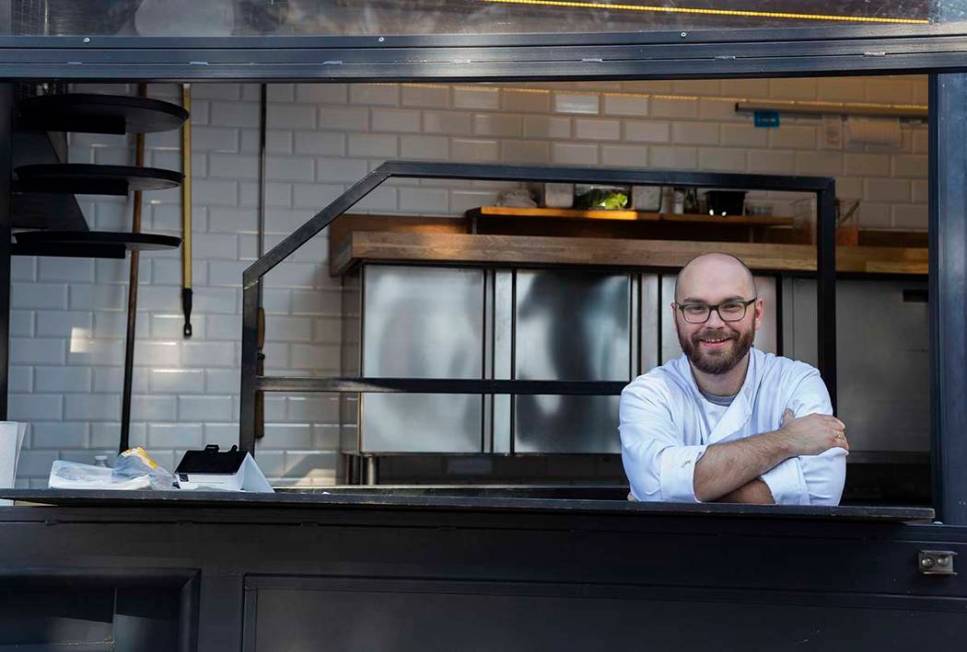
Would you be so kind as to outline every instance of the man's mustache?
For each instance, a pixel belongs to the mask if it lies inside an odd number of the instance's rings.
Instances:
[[[737,339],[739,334],[735,330],[717,329],[715,330],[704,330],[692,336],[692,341],[695,342],[705,339]]]

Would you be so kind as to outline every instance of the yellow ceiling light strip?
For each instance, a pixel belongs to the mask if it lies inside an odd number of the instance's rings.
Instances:
[[[799,106],[823,106],[849,108],[875,108],[927,110],[927,105],[910,103],[898,104],[870,102],[844,102],[813,100],[793,100],[720,96],[707,96],[619,91],[601,91],[561,89],[546,89],[516,86],[490,86],[485,90],[545,94],[556,92],[566,92],[572,95],[595,95],[680,101],[697,101],[702,100],[728,103],[766,101],[770,103],[786,105],[792,108]],[[466,85],[451,85],[436,83],[423,83],[401,82],[400,87],[475,90],[482,90],[480,86]]]
[[[701,8],[671,7],[648,5],[614,4],[599,2],[584,2],[565,0],[481,0],[485,2],[508,4],[545,6],[569,8],[594,9],[659,13],[712,15],[713,16],[767,18],[795,20],[828,21],[862,23],[898,24],[922,25],[930,23],[927,19],[853,16],[746,10],[736,10]]]

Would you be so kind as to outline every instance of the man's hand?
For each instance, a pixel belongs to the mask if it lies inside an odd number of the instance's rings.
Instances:
[[[731,442],[710,445],[696,465],[693,482],[696,498],[704,502],[717,500],[746,485],[788,458],[804,455],[816,455],[836,447],[849,448],[845,435],[845,425],[834,417],[817,414],[796,418],[788,408],[784,413],[780,430],[751,436]],[[756,483],[753,488],[762,489]]]
[[[848,451],[849,445],[845,435],[845,424],[835,417],[817,414],[810,414],[802,417],[796,418],[791,410],[787,409],[783,413],[782,424],[779,433],[788,441],[794,455],[818,455],[832,448],[843,448]]]

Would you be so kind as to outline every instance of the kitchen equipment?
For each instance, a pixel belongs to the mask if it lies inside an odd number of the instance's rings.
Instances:
[[[724,216],[729,215],[742,215],[746,191],[720,190],[711,190],[706,192],[706,201],[709,214]]]
[[[662,195],[662,186],[639,186],[635,185],[632,190],[632,206],[635,210],[642,211],[659,211],[661,207]]]
[[[569,208],[573,206],[574,200],[574,184],[564,183],[545,183],[543,186],[542,206],[556,208]]]
[[[575,188],[574,208],[583,209],[609,209],[613,210],[626,208],[629,204],[630,188],[625,186],[593,185],[577,184]]]

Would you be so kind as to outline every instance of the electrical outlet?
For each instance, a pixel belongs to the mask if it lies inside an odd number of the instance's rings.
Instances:
[[[820,139],[820,149],[833,150],[838,150],[842,149],[843,143],[843,120],[841,116],[837,115],[828,115],[823,117],[822,131]]]

